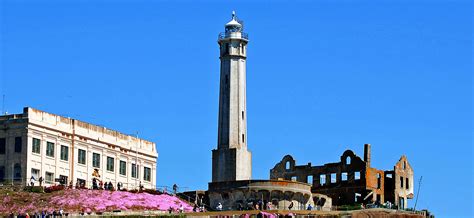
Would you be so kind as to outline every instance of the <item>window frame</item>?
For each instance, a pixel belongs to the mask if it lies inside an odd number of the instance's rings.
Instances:
[[[106,170],[110,172],[114,172],[115,164],[114,166],[115,158],[107,156],[107,163]]]
[[[127,171],[126,167],[127,169],[126,165],[127,167],[126,161],[120,160],[119,163],[119,174],[125,176],[127,175]]]
[[[51,157],[53,158],[55,157],[54,152],[55,154],[55,143],[47,141],[46,154],[47,157]]]
[[[146,181],[151,182],[151,168],[147,167],[144,167],[144,169],[143,180]]]
[[[80,149],[78,147],[78,164],[82,164],[85,165],[87,161],[87,154],[86,150]],[[83,153],[83,155],[80,154]],[[80,157],[82,156],[83,158]]]
[[[32,153],[39,154],[41,154],[41,139],[36,138],[32,138]]]
[[[61,146],[60,151],[60,160],[65,161],[69,161],[69,147],[65,145],[61,145],[60,148]]]
[[[101,164],[100,158],[101,160],[101,154],[97,153],[93,153],[92,158],[92,164],[94,168],[100,168]],[[98,156],[98,158],[96,161],[96,157]]]

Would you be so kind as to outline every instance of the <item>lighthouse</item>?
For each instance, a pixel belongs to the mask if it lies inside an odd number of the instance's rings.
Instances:
[[[220,50],[220,82],[219,99],[218,138],[217,149],[212,150],[212,182],[247,180],[251,179],[251,154],[247,149],[247,122],[246,99],[246,55],[247,51],[248,35],[242,31],[244,30],[243,22],[237,19],[234,11],[231,20],[225,26],[225,32],[219,33],[218,42]]]

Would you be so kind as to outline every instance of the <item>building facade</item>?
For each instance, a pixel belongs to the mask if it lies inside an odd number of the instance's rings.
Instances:
[[[36,181],[36,186],[40,177],[44,179],[43,184],[47,186],[60,183],[77,186],[91,187],[93,178],[106,182],[112,182],[115,188],[120,181],[123,188],[132,189],[138,188],[140,184],[146,188],[156,188],[156,166],[158,154],[154,143],[99,126],[26,107],[21,114],[16,114],[0,116],[0,184],[19,184],[26,185],[30,183],[32,176]]]
[[[364,144],[364,157],[363,159],[358,156],[351,150],[346,150],[340,157],[340,162],[332,163],[328,163],[321,166],[312,166],[310,162],[306,165],[297,165],[292,156],[287,155],[270,170],[270,179],[284,179],[312,184],[312,192],[326,195],[332,198],[333,205],[351,205],[359,203],[367,204],[374,202],[384,203],[388,201],[399,208],[407,208],[407,200],[413,198],[414,186],[414,172],[405,155],[403,155],[395,165],[393,170],[384,171],[371,167],[371,148],[370,144]]]

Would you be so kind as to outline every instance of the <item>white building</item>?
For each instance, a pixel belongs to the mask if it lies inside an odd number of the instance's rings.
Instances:
[[[23,114],[17,114],[0,116],[0,184],[28,184],[33,176],[37,182],[40,177],[44,178],[44,185],[54,184],[62,179],[69,185],[72,181],[73,185],[84,183],[87,188],[92,186],[93,173],[96,169],[100,175],[100,179],[105,182],[112,182],[115,188],[118,182],[122,183],[124,188],[133,189],[141,184],[146,188],[155,188],[156,180],[156,166],[158,154],[154,143],[99,126],[37,110],[32,108],[24,108]]]

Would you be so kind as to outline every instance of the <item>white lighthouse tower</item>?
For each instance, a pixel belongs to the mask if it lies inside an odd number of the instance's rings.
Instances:
[[[248,41],[247,34],[243,32],[243,22],[238,20],[234,11],[232,15],[232,20],[225,25],[225,32],[219,34],[218,43],[220,47],[220,59],[221,63],[220,70],[219,116],[218,121],[218,147],[212,151],[213,164],[212,177],[212,182],[247,180],[251,179],[251,154],[247,149],[247,130],[246,107],[246,49]]]

